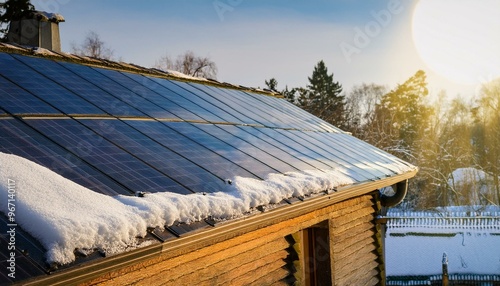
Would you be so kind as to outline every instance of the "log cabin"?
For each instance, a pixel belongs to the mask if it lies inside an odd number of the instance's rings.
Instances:
[[[49,47],[2,43],[0,49],[0,171],[2,196],[10,197],[16,207],[14,220],[8,205],[1,205],[2,269],[15,266],[0,276],[1,284],[53,285],[385,285],[383,229],[376,221],[382,209],[398,204],[406,196],[408,181],[418,172],[416,167],[366,143],[291,104],[272,91],[251,88],[123,63],[71,55]],[[379,190],[392,186],[393,196],[387,196]],[[14,245],[8,232],[15,228]]]

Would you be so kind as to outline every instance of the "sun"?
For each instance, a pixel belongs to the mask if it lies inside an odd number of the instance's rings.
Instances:
[[[469,0],[421,0],[415,5],[412,21],[412,33],[413,41],[417,51],[421,58],[430,69],[440,75],[454,82],[461,84],[477,84],[489,79],[500,76],[500,1],[494,0],[483,0],[479,1]]]

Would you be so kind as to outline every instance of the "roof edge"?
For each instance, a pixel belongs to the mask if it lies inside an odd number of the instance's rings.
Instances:
[[[44,49],[45,48],[23,46],[12,43],[0,43],[0,52],[12,53],[16,54],[66,62],[114,70],[129,72],[177,81],[197,83],[207,85],[257,93],[278,98],[283,98],[282,94],[265,89],[254,88],[222,82],[212,79],[197,78],[188,76],[179,76],[174,73],[169,73],[160,69],[144,67],[130,63],[120,62],[83,56],[78,56],[73,54]]]
[[[303,202],[285,206],[242,219],[227,222],[210,229],[201,231],[161,243],[149,246],[95,261],[86,262],[47,276],[40,276],[18,283],[24,285],[77,285],[97,278],[108,273],[149,259],[162,257],[163,261],[189,251],[194,251],[235,237],[243,234],[306,214],[315,210],[327,207],[345,200],[371,193],[381,188],[389,186],[408,180],[415,176],[419,170],[415,169],[408,172],[379,180],[359,183],[338,188],[337,190],[324,195],[312,198]]]

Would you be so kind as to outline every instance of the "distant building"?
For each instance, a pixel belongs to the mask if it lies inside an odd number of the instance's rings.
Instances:
[[[382,208],[399,203],[406,195],[407,181],[416,174],[417,168],[354,137],[289,103],[273,93],[212,81],[178,76],[129,64],[105,61],[12,44],[0,44],[0,176],[16,183],[12,188],[1,182],[0,193],[7,196],[9,191],[16,194],[15,278],[1,272],[0,284],[17,282],[28,285],[129,285],[258,285],[281,284],[321,285],[379,285],[385,283],[382,231],[376,220]],[[8,245],[9,208],[2,204],[0,241],[3,249]],[[393,185],[394,197],[381,197],[378,190]],[[9,256],[2,256],[2,265],[9,265]]]

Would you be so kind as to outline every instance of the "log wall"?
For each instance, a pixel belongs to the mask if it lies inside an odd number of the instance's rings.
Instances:
[[[338,203],[328,207],[247,233],[212,245],[173,257],[166,253],[164,259],[157,258],[112,272],[90,281],[87,285],[198,285],[306,285],[308,272],[303,260],[304,246],[300,234],[303,230],[319,224],[326,225],[329,229],[330,238],[331,274],[334,285],[375,285],[381,281],[381,273],[377,251],[378,247],[377,232],[374,224],[376,208],[372,196],[366,195]]]

